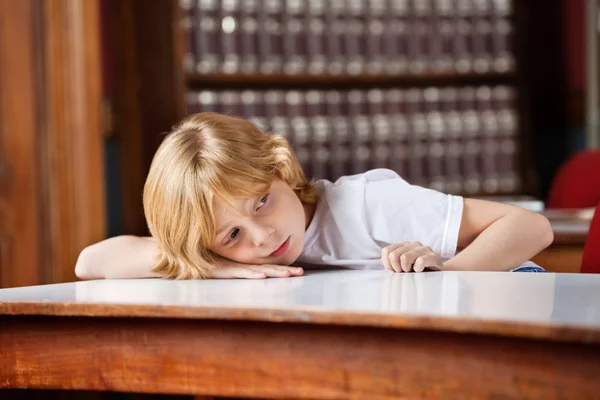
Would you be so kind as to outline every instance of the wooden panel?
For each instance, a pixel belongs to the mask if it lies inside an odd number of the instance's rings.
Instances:
[[[48,282],[71,281],[75,279],[74,268],[79,252],[86,246],[105,238],[105,213],[103,154],[103,140],[101,124],[101,95],[99,33],[99,11],[98,0],[45,0],[40,3],[43,22],[39,42],[43,48],[44,118],[44,147],[43,162],[44,202],[50,205],[45,214],[44,257],[47,262]]]
[[[296,75],[274,74],[265,75],[261,74],[209,74],[205,75],[189,74],[185,77],[188,90],[212,88],[225,89],[233,88],[238,89],[256,88],[267,89],[277,88],[324,89],[338,89],[347,90],[351,88],[396,87],[409,87],[407,88],[434,86],[439,87],[463,85],[472,85],[515,84],[516,76],[509,74],[488,73],[490,74],[434,74],[412,75],[356,75],[352,76],[300,74]]]
[[[103,145],[100,129],[100,97],[97,0],[71,0],[25,1],[0,0],[0,134],[2,159],[0,169],[0,286],[19,286],[73,280],[76,257],[84,246],[104,238]]]
[[[39,196],[40,192],[38,174],[39,150],[37,140],[38,128],[35,95],[37,81],[34,66],[36,61],[32,46],[35,5],[34,0],[25,0],[16,2],[9,0],[0,0],[0,141],[2,158],[0,170],[0,286],[20,286],[36,284],[41,282],[39,263],[40,258],[38,233],[40,228]]]
[[[24,302],[0,302],[0,315],[22,315],[33,316],[117,318],[153,318],[165,321],[172,318],[209,321],[214,320],[293,323],[308,323],[316,325],[360,326],[395,329],[422,330],[477,334],[488,334],[501,336],[569,342],[594,343],[600,345],[600,329],[594,326],[576,325],[560,323],[540,323],[518,320],[510,321],[494,319],[465,317],[442,317],[416,313],[401,315],[382,313],[347,312],[323,311],[318,308],[312,310],[257,308],[219,307],[193,307],[166,305],[138,305],[95,303],[55,302],[49,301],[37,302],[29,300]]]
[[[182,44],[179,35],[178,1],[174,0],[144,2],[133,0],[106,0],[107,21],[110,25],[108,41],[112,52],[111,76],[113,76],[115,89],[115,133],[119,141],[124,233],[146,235],[148,231],[143,213],[142,200],[143,185],[153,156],[165,133],[185,115],[184,98],[184,79],[180,53]]]
[[[571,273],[579,273],[581,269],[581,264],[583,253],[583,245],[571,244],[573,245],[565,244],[554,244],[549,247],[531,259],[532,261],[552,272]]]
[[[161,320],[12,317],[0,317],[0,388],[74,389],[275,398],[321,398],[325,399],[448,398],[594,398],[600,390],[597,372],[600,367],[600,346],[546,341],[411,330],[233,322]]]

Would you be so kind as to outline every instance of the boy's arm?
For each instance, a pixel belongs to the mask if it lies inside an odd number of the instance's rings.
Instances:
[[[158,246],[152,237],[119,236],[110,238],[85,248],[80,254],[75,269],[76,276],[83,280],[93,279],[146,278],[159,277],[161,276],[150,271],[157,261]],[[269,265],[249,265],[237,263],[225,259],[221,265],[210,272],[209,278],[215,278],[219,279],[230,278],[260,279],[270,277],[284,277],[299,276],[303,274],[303,269],[289,266]]]
[[[154,239],[150,237],[119,236],[110,238],[87,247],[79,254],[75,269],[76,276],[82,280],[93,279],[124,278],[142,278],[159,277],[160,275],[153,273],[151,269],[157,261],[158,247]]]
[[[514,206],[500,203],[473,199],[464,199],[464,206],[458,240],[458,248],[464,248],[461,252],[451,259],[444,263],[444,270],[489,270],[504,271],[516,267],[529,259],[551,244],[553,240],[553,231],[550,223],[543,215]]]

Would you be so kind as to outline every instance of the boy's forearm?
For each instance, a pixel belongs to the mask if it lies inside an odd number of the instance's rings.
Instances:
[[[105,240],[85,248],[79,256],[75,269],[76,276],[81,279],[136,278],[147,278],[160,276],[150,271],[155,264],[158,251],[158,247],[152,238],[129,236],[120,236]]]
[[[544,216],[526,211],[509,214],[493,223],[486,229],[468,246],[453,258],[444,263],[444,270],[476,270],[507,271],[520,265],[551,244],[553,240],[552,226]]]

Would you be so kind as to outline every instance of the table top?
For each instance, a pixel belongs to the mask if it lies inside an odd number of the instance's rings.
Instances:
[[[158,279],[120,280],[101,280],[16,288],[0,289],[0,316],[19,315],[214,319],[345,325],[396,328],[441,330],[575,341],[600,342],[600,274],[511,273],[505,272],[460,272],[392,273],[388,271],[327,270],[323,271],[308,271],[302,277],[259,280],[235,280],[173,281]]]

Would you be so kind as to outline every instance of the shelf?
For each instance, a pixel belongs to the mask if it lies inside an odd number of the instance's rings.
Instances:
[[[268,75],[258,74],[210,74],[204,75],[192,74],[186,76],[186,86],[188,90],[217,89],[269,89],[273,88],[282,89],[342,89],[379,87],[383,88],[392,87],[406,87],[451,86],[510,84],[516,84],[516,75],[512,73],[462,74],[453,74],[385,75],[308,75],[295,75],[273,74]]]

